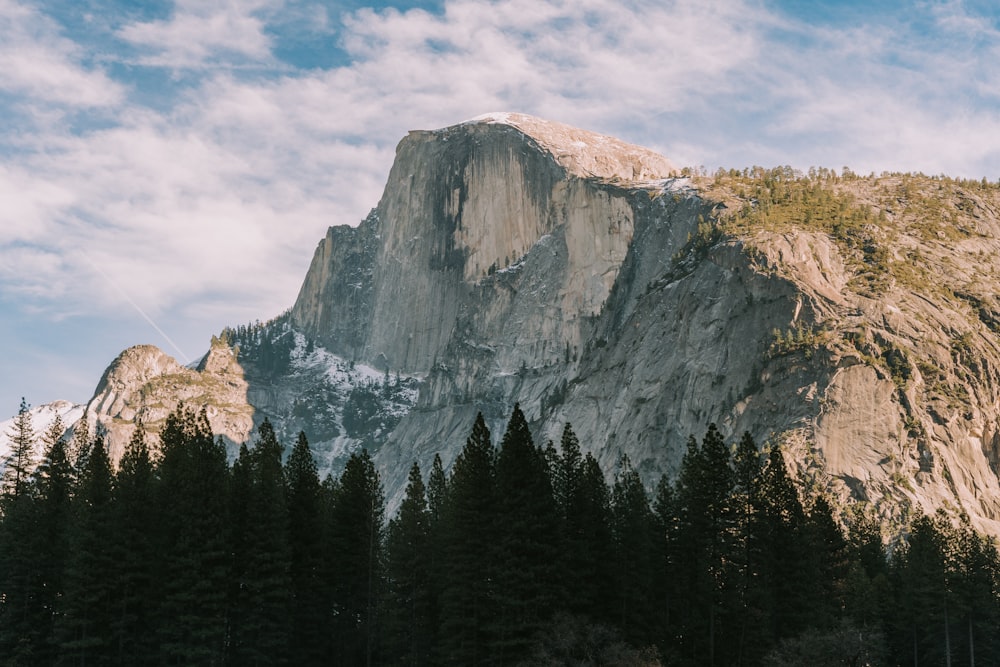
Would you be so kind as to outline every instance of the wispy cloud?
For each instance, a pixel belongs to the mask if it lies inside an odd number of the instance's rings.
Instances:
[[[764,0],[724,2],[621,0],[448,0],[441,11],[360,10],[339,16],[319,2],[179,0],[168,17],[111,25],[100,47],[70,41],[54,18],[16,0],[0,0],[0,108],[20,120],[0,130],[0,295],[22,310],[63,318],[88,313],[119,318],[133,309],[82,256],[88,256],[185,350],[222,325],[275,314],[292,303],[316,243],[330,224],[355,224],[377,203],[397,142],[409,129],[441,127],[489,111],[522,111],[608,133],[656,148],[678,163],[741,167],[752,164],[944,171],[967,176],[1000,176],[1000,120],[995,112],[1000,80],[998,26],[961,3],[935,3],[874,23],[814,24]],[[290,45],[306,29],[310,48],[329,50],[326,68],[298,69],[281,57],[281,44]],[[155,109],[143,104],[152,83],[135,72],[185,77]]]
[[[123,100],[124,89],[99,69],[83,65],[80,61],[84,54],[76,44],[60,35],[55,23],[30,6],[10,0],[0,0],[0,90],[10,95],[11,104],[18,106],[31,106],[43,103],[65,107],[103,107],[115,105]],[[35,113],[44,113],[44,109],[34,108]]]
[[[142,65],[182,69],[222,63],[231,65],[234,58],[260,62],[270,60],[271,40],[265,33],[265,23],[257,14],[272,4],[264,0],[178,0],[171,19],[131,23],[122,27],[118,32],[119,37],[135,46],[144,54],[139,61]]]

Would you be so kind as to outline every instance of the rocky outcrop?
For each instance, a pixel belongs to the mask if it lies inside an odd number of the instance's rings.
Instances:
[[[233,446],[248,440],[254,426],[254,410],[247,401],[248,385],[232,350],[217,340],[195,369],[183,366],[155,346],[141,345],[126,349],[106,370],[86,408],[89,426],[105,432],[109,455],[113,461],[119,460],[138,423],[146,430],[148,443],[155,447],[159,432],[169,414],[182,404],[196,411],[204,407],[214,432],[223,436]]]

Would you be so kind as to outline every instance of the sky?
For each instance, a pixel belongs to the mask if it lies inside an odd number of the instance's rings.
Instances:
[[[1000,12],[991,1],[892,2],[765,0],[457,0],[364,3],[358,0],[0,0],[0,385],[0,415],[14,414],[22,397],[34,406],[58,399],[88,401],[108,364],[126,347],[150,342],[185,363],[197,359],[222,327],[272,318],[292,306],[317,243],[330,225],[356,225],[379,200],[398,142],[409,130],[445,127],[488,112],[514,110],[604,133],[660,151],[677,165],[738,168],[756,165],[851,167],[855,172],[908,171],[1000,180]]]

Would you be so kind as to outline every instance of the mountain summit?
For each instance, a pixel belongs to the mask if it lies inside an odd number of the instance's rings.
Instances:
[[[478,411],[496,431],[518,401],[539,441],[556,438],[567,420],[608,472],[626,455],[648,483],[677,470],[690,435],[701,436],[710,422],[732,441],[745,432],[782,449],[806,491],[876,507],[883,518],[903,526],[912,515],[941,508],[967,514],[976,527],[1000,535],[1000,315],[999,294],[1000,192],[995,184],[909,174],[864,177],[830,170],[754,169],[684,176],[664,157],[618,140],[525,115],[497,113],[439,130],[412,132],[400,142],[381,202],[358,226],[332,226],[320,241],[296,302],[287,313],[267,324],[231,329],[214,341],[211,361],[194,370],[171,365],[144,347],[120,358],[87,408],[91,418],[126,440],[132,415],[153,414],[183,398],[188,405],[206,405],[212,425],[234,445],[267,416],[287,443],[303,428],[325,469],[338,467],[345,453],[364,444],[374,452],[390,498],[400,498],[413,460],[427,471],[436,452],[448,465],[459,452]]]

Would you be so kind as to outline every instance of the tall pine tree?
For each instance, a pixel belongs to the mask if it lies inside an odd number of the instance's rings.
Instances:
[[[241,522],[242,536],[235,536],[237,545],[234,569],[238,569],[240,576],[232,611],[240,621],[230,625],[230,661],[238,664],[257,665],[279,665],[287,662],[290,630],[288,623],[290,583],[289,571],[288,519],[285,502],[285,480],[281,460],[282,448],[269,421],[265,419],[258,428],[258,437],[252,449],[240,459],[241,473],[247,473],[244,503],[245,519]],[[239,483],[234,480],[234,494]]]
[[[290,612],[290,644],[289,665],[319,664],[323,660],[326,630],[325,625],[327,602],[332,594],[328,583],[323,576],[322,504],[321,487],[316,464],[305,434],[301,432],[285,466],[289,548],[289,570],[291,587]]]
[[[385,630],[389,643],[387,651],[391,664],[416,666],[432,664],[431,648],[434,637],[434,602],[433,598],[430,517],[424,484],[418,464],[414,463],[410,471],[406,493],[396,517],[389,524],[387,540],[387,566],[388,606]]]
[[[27,490],[35,463],[36,435],[33,428],[29,406],[22,397],[18,413],[8,435],[10,442],[10,450],[4,460],[3,483],[2,491],[4,500],[10,502],[15,501]]]
[[[226,644],[226,595],[230,574],[228,500],[227,489],[228,469],[224,444],[215,441],[204,408],[197,414],[182,406],[168,417],[161,433],[162,459],[160,463],[156,495],[156,509],[159,519],[154,541],[158,567],[157,573],[159,605],[155,622],[161,660],[168,664],[218,664],[224,659]]]
[[[75,501],[74,524],[70,535],[71,555],[67,564],[65,594],[60,604],[61,612],[56,631],[61,657],[72,664],[107,664],[113,656],[111,633],[113,591],[116,578],[117,564],[110,546],[114,540],[112,495],[113,477],[103,438],[98,436],[92,444],[86,467],[83,471]]]
[[[114,536],[112,547],[117,564],[116,581],[112,603],[112,647],[116,665],[152,664],[155,657],[155,632],[152,623],[155,609],[154,594],[155,557],[151,527],[157,524],[154,496],[155,470],[146,440],[145,428],[141,420],[137,420],[133,434],[120,460],[113,491],[114,508],[113,512]]]
[[[489,431],[482,416],[478,414],[465,446],[453,465],[442,522],[441,541],[444,578],[441,591],[440,653],[438,663],[474,667],[491,663],[492,658],[489,625],[495,616],[494,560],[497,522],[493,448]]]
[[[333,626],[338,664],[371,665],[377,659],[380,603],[383,593],[384,568],[383,555],[385,501],[380,478],[366,449],[351,455],[334,492],[331,524],[335,578],[334,585],[334,619]]]
[[[624,638],[634,646],[645,647],[657,641],[655,616],[657,600],[655,592],[656,568],[657,524],[651,508],[646,490],[638,473],[632,466],[627,456],[622,455],[611,496],[614,555],[615,602],[612,608],[612,617]]]
[[[493,652],[499,664],[515,664],[526,656],[531,641],[551,617],[557,600],[558,582],[555,566],[558,550],[559,524],[545,452],[534,445],[524,413],[515,405],[502,441],[496,464],[496,506],[498,516],[494,549],[496,606],[492,634]]]

